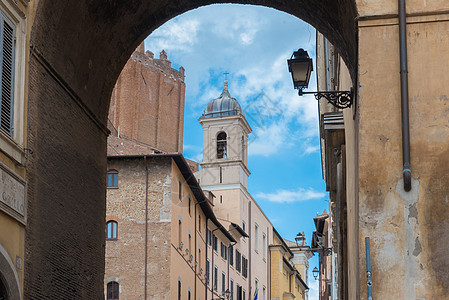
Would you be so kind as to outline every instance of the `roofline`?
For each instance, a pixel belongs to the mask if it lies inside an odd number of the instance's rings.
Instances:
[[[248,238],[249,236],[238,224],[231,222],[231,224],[240,234],[241,235]]]
[[[274,227],[273,226],[273,231],[278,237],[281,241],[282,246],[286,249],[293,258],[294,254],[293,253],[283,239]]]
[[[151,154],[145,155],[115,155],[109,156],[106,158],[117,159],[126,159],[124,158],[136,159],[148,157],[157,158],[172,158],[176,164],[195,197],[196,198],[201,209],[205,215],[207,219],[211,220],[217,228],[219,228],[228,239],[232,242],[237,242],[221,223],[218,220],[213,212],[212,208],[209,204],[209,200],[204,193],[197,181],[185,158],[184,158],[182,154],[176,152],[176,153]]]

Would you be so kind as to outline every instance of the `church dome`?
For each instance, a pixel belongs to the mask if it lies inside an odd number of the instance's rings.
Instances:
[[[228,116],[239,115],[239,114],[244,115],[240,105],[236,99],[231,97],[228,90],[228,83],[229,82],[225,81],[223,91],[219,97],[209,102],[206,107],[203,114],[203,118],[208,118]]]

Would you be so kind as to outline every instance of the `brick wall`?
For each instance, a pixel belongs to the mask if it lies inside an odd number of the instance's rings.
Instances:
[[[106,240],[106,263],[105,278],[107,282],[111,278],[118,278],[121,288],[120,299],[143,299],[144,295],[145,269],[145,186],[146,175],[144,158],[136,159],[109,159],[108,168],[118,170],[119,185],[118,189],[107,189],[107,218],[116,220],[118,224],[118,240]],[[149,159],[148,164],[149,183],[148,194],[148,230],[147,259],[148,263],[147,292],[149,299],[169,299],[170,281],[171,221],[165,217],[170,213],[171,197],[171,158]]]
[[[144,53],[135,51],[120,74],[112,94],[109,117],[118,134],[133,138],[166,152],[182,152],[185,86],[184,81],[184,70],[181,66],[179,71],[172,69],[165,52],[161,52],[161,59],[154,59],[151,52]]]
[[[40,62],[33,56],[30,62],[30,86],[28,130],[29,134],[29,152],[27,168],[27,206],[28,222],[26,227],[25,250],[25,278],[24,299],[101,299],[103,295],[104,246],[105,190],[106,152],[106,135],[80,105],[77,98],[66,89],[63,83],[57,81],[44,62]]]

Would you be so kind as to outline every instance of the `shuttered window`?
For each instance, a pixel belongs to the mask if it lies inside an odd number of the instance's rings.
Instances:
[[[14,70],[15,36],[15,25],[1,12],[0,17],[1,26],[0,31],[0,42],[1,40],[0,49],[1,87],[0,94],[0,129],[8,134],[8,135],[13,136],[13,107],[14,103],[13,99],[14,95]]]

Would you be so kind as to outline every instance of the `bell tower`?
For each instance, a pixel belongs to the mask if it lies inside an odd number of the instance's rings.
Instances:
[[[209,102],[199,120],[203,129],[203,160],[201,164],[202,169],[197,176],[201,185],[207,189],[213,190],[213,187],[219,185],[240,185],[248,189],[248,177],[250,173],[247,166],[248,152],[248,135],[252,131],[238,102],[235,98],[232,98],[228,90],[228,82],[225,80],[223,91],[219,97]]]

